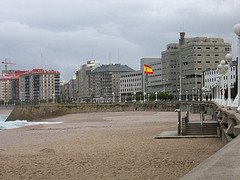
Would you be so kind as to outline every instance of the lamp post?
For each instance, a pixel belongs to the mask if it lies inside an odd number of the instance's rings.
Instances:
[[[55,103],[55,94],[53,92],[53,99],[52,103]]]
[[[218,105],[219,103],[219,93],[220,95],[219,91],[220,81],[220,77],[219,75],[216,79],[216,96],[215,101]]]
[[[179,101],[181,101],[182,91],[182,79],[186,77],[182,77],[181,75],[179,76],[180,80],[179,85],[180,83],[179,94]]]
[[[181,101],[182,91],[182,78],[180,74],[179,79],[180,77],[180,83],[179,81],[180,86],[179,91],[179,101]]]
[[[202,101],[206,101],[206,93],[205,95],[206,91],[206,87],[202,87]]]
[[[239,108],[240,104],[240,23],[236,24],[234,26],[234,31],[238,38],[238,71],[237,69],[238,73],[238,109],[236,110],[239,110],[240,106]]]
[[[136,92],[133,92],[134,96],[134,97],[133,101],[136,102]]]
[[[225,60],[221,60],[219,65],[217,66],[217,70],[218,72],[221,76],[221,90],[222,88],[221,98],[220,105],[224,105],[223,106],[225,105],[225,99],[224,101],[225,95],[224,83],[223,79],[224,80],[223,78],[226,73],[228,69],[228,65],[226,65],[226,61]]]
[[[198,88],[197,91],[198,101],[200,101],[200,90]]]
[[[115,101],[114,92],[112,92],[112,97],[113,95],[112,99],[113,97],[112,101],[114,104]]]
[[[195,88],[193,86],[192,93],[192,101],[196,100],[194,98],[194,96]]]
[[[155,100],[157,103],[157,92],[155,92]]]
[[[227,74],[227,79],[228,91],[228,95],[227,104],[226,102],[227,107],[230,107],[232,104],[231,93],[231,89],[230,76],[231,78],[230,73],[231,69],[230,66],[232,58],[231,54],[226,54],[225,59],[227,62],[228,67]]]
[[[188,91],[186,91],[186,101],[188,101]]]
[[[144,92],[143,95],[143,101],[145,104],[146,99],[145,98],[146,92]]]

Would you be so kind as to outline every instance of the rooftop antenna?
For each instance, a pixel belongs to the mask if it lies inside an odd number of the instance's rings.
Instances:
[[[109,66],[111,63],[111,50],[109,53]]]

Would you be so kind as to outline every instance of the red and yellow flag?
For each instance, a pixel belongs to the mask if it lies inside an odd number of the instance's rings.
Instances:
[[[153,74],[153,71],[151,67],[145,64],[144,65],[144,74]]]

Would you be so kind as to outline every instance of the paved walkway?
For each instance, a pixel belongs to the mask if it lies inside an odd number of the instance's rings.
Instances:
[[[181,179],[183,180],[190,180],[195,179],[204,180],[208,179],[215,180],[236,180],[240,179],[240,136],[239,136],[231,142],[226,145],[220,150],[209,158],[196,167],[186,175]]]

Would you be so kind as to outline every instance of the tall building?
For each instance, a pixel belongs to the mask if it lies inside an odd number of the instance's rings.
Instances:
[[[100,66],[100,63],[94,60],[90,61],[87,61],[87,63],[81,66],[81,68],[77,71],[76,72],[76,81],[77,91],[78,101],[81,102],[86,101],[90,101],[92,92],[91,81],[91,72],[95,69]]]
[[[70,100],[72,101],[70,102],[76,102],[78,97],[77,94],[77,86],[76,79],[76,75],[75,75],[69,80],[68,85],[69,83],[69,95],[68,95]]]
[[[96,100],[100,99],[106,101],[110,101],[113,97],[113,96],[118,99],[120,95],[120,78],[122,73],[128,72],[132,72],[135,71],[126,65],[116,64],[110,64],[108,65],[103,65],[95,69],[91,72],[92,81],[92,98],[93,96]]]
[[[60,96],[60,74],[58,71],[50,70],[36,69],[32,69],[34,70],[28,71],[20,75],[19,85],[20,89],[19,95],[21,101],[27,101],[40,100],[56,102],[59,100]]]
[[[178,95],[179,92],[183,95],[193,90],[196,92],[202,88],[203,84],[203,77],[202,75],[205,70],[209,68],[211,69],[215,69],[219,63],[221,59],[224,59],[225,55],[231,51],[231,44],[224,42],[224,39],[220,38],[197,37],[191,38],[185,38],[185,33],[181,31],[180,36],[179,43],[175,43],[167,45],[167,50],[162,52],[162,77],[166,83],[166,90],[173,94]]]
[[[12,102],[20,100],[19,99],[19,76],[27,71],[22,71],[18,70],[14,71],[15,70],[13,70],[6,72],[7,71],[2,72],[3,76],[0,77],[0,100],[4,101],[5,103],[8,102],[12,101]]]
[[[162,57],[162,91],[165,92],[173,94],[177,94],[179,87],[179,57],[178,52],[179,54],[178,44],[176,43],[172,43],[167,45],[167,49],[161,53]]]
[[[191,91],[194,87],[197,91],[197,89],[201,89],[203,85],[202,78],[202,74],[205,70],[209,68],[211,69],[215,69],[221,60],[224,59],[226,54],[230,52],[231,48],[231,44],[227,43],[226,44],[222,38],[213,38],[201,37],[189,38],[185,40],[183,35],[180,40],[184,42],[180,44],[180,55],[179,53],[180,58],[182,74],[183,80],[183,91]]]

